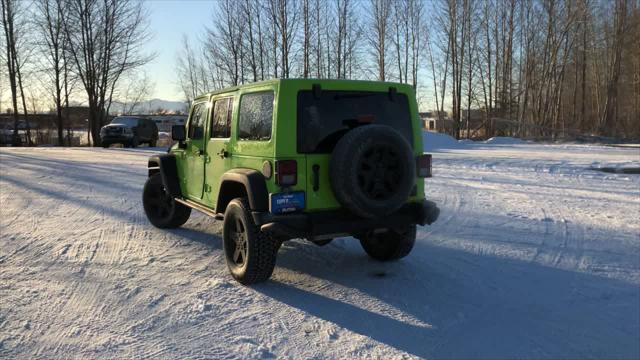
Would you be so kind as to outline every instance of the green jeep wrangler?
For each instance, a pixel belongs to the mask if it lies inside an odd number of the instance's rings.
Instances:
[[[227,265],[233,277],[244,285],[267,280],[273,272],[278,250],[283,241],[303,237],[319,245],[326,244],[336,237],[351,236],[358,238],[367,254],[380,261],[399,259],[409,254],[415,242],[416,225],[432,224],[440,213],[435,203],[425,200],[423,178],[431,177],[431,155],[422,153],[422,131],[413,87],[403,84],[362,81],[301,79],[282,79],[249,84],[206,94],[193,101],[187,126],[173,126],[172,137],[176,142],[165,155],[153,156],[148,161],[148,178],[143,191],[144,210],[150,222],[158,228],[175,228],[185,223],[194,209],[223,221],[223,245]]]

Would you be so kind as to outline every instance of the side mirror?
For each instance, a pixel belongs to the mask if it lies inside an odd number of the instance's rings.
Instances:
[[[175,141],[181,142],[185,140],[186,140],[186,130],[184,125],[173,125],[172,128],[172,139]]]

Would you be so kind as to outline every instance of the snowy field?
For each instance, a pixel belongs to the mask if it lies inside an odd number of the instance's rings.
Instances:
[[[0,358],[272,358],[406,358],[639,359],[640,349],[640,175],[603,173],[590,168],[640,166],[640,149],[591,146],[516,144],[498,139],[481,144],[458,143],[429,136],[427,149],[434,153],[434,178],[427,180],[427,195],[441,206],[441,218],[434,226],[421,228],[413,254],[400,262],[385,264],[371,261],[352,238],[339,239],[322,248],[301,240],[283,244],[272,280],[254,287],[240,286],[226,272],[219,234],[220,224],[196,212],[182,229],[162,232],[148,224],[141,207],[141,190],[146,177],[146,160],[154,149],[0,149]]]

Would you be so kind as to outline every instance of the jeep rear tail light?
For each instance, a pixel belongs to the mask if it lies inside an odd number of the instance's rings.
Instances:
[[[297,182],[297,162],[294,160],[281,160],[275,162],[276,174],[276,184],[280,186],[294,186]]]
[[[416,168],[418,177],[425,178],[432,177],[432,154],[424,154],[417,157],[417,163]]]

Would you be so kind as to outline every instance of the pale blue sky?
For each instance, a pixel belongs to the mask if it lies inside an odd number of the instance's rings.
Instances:
[[[180,1],[170,0],[146,0],[145,3],[150,15],[149,29],[153,36],[147,47],[147,51],[154,52],[158,55],[150,64],[146,65],[145,70],[155,83],[155,90],[151,97],[167,100],[182,100],[184,96],[178,87],[175,66],[177,57],[182,46],[183,34],[189,34],[191,41],[195,41],[202,36],[205,25],[211,21],[215,2],[211,0],[184,0]]]

